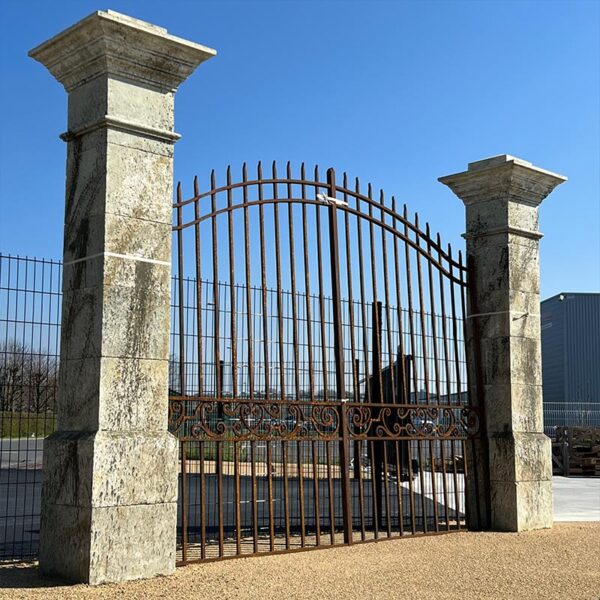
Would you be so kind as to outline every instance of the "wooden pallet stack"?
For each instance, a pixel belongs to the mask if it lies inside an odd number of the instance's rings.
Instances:
[[[600,476],[600,427],[559,427],[556,431],[556,440],[553,446],[554,462],[556,466],[562,465],[562,474],[568,476]]]

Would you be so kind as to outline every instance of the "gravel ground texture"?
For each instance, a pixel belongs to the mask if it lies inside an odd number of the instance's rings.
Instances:
[[[351,547],[192,565],[178,569],[174,576],[141,581],[92,587],[81,585],[68,586],[38,578],[35,565],[13,565],[0,567],[0,598],[20,599],[41,598],[48,599],[153,599],[157,598],[210,600],[331,599],[453,599],[520,599],[600,600],[600,523],[556,524],[553,529],[515,534],[489,533],[463,533],[358,545]]]

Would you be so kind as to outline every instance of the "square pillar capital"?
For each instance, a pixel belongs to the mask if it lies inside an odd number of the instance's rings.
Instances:
[[[30,51],[29,56],[42,63],[69,93],[98,77],[121,78],[139,85],[146,85],[163,92],[174,91],[201,63],[215,55],[216,51],[207,47],[169,34],[166,29],[113,11],[97,11]]]
[[[28,55],[43,64],[64,87],[69,95],[68,131],[61,136],[63,140],[70,141],[101,129],[109,130],[114,138],[116,134],[132,134],[138,138],[172,144],[181,137],[174,132],[174,94],[179,85],[188,78],[199,65],[217,53],[211,48],[170,35],[164,28],[108,10],[94,13],[30,51]]]
[[[566,181],[566,177],[535,166],[530,162],[505,154],[469,163],[467,171],[441,177],[437,180],[449,187],[463,201],[466,206],[487,202],[500,201],[509,201],[536,207],[548,196],[557,185]]]

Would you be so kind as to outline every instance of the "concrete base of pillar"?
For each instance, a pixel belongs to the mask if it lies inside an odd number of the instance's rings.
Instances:
[[[171,574],[175,568],[177,501],[177,440],[166,432],[145,433],[139,432],[56,432],[45,442],[43,503],[40,546],[40,569],[43,574],[91,584],[114,582]]]

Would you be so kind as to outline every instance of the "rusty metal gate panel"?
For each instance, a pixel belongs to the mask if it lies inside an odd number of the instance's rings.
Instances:
[[[174,210],[175,261],[169,411],[170,429],[180,439],[179,563],[330,546],[411,535],[458,531],[467,525],[469,511],[478,509],[467,505],[467,486],[478,482],[466,472],[470,447],[477,435],[479,417],[468,396],[463,316],[468,288],[467,271],[460,252],[456,255],[425,227],[380,192],[375,198],[370,185],[362,192],[358,180],[350,185],[345,173],[339,185],[331,168],[322,181],[317,168],[309,179],[303,164],[295,177],[288,162],[285,176],[278,176],[275,163],[267,176],[259,164],[256,174],[250,177],[244,164],[240,181],[233,182],[230,168],[220,183],[213,171],[205,191],[195,178],[192,196],[184,200],[179,185]]]

